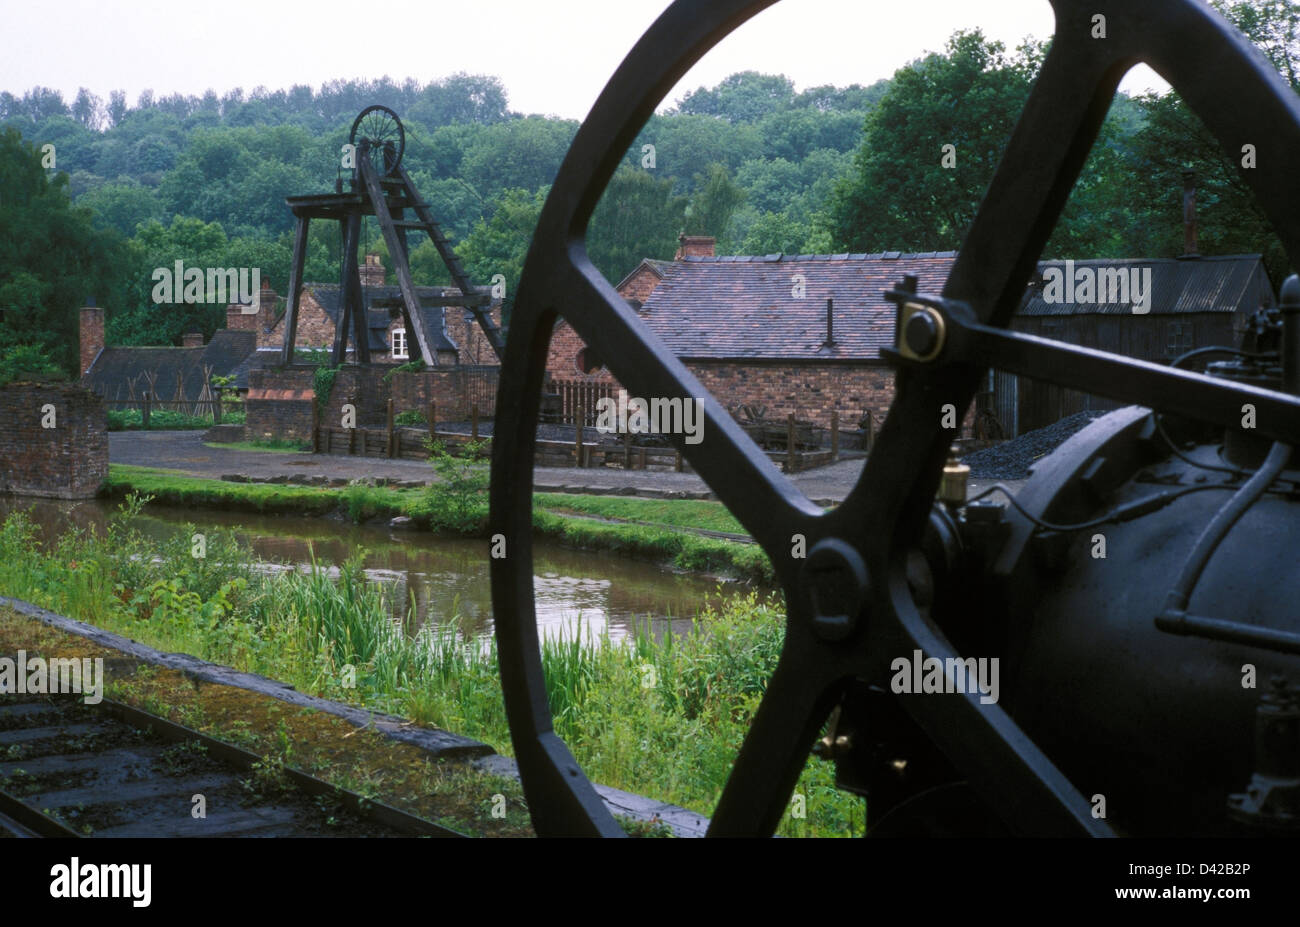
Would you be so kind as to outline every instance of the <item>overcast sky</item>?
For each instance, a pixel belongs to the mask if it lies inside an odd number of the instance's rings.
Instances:
[[[271,90],[341,78],[413,77],[422,83],[462,71],[500,76],[514,110],[582,119],[626,51],[667,5],[667,0],[383,0],[359,4],[353,0],[206,0],[64,0],[54,5],[3,0],[0,88],[18,94],[37,84],[59,89],[70,103],[81,85],[105,99],[111,89],[124,89],[131,106],[145,87],[161,95],[264,86]],[[752,69],[789,75],[799,89],[824,84],[871,83],[929,50],[939,50],[954,29],[977,27],[1012,48],[1028,35],[1043,39],[1053,30],[1048,0],[784,0],[751,20],[700,62],[666,102],[695,87],[714,84],[733,72]],[[1165,85],[1144,67],[1131,73],[1122,88],[1132,91]]]

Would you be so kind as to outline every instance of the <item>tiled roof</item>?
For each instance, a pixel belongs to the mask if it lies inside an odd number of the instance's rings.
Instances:
[[[886,253],[869,254],[690,257],[665,263],[664,277],[642,307],[642,317],[677,356],[688,358],[854,359],[877,360],[879,348],[893,342],[895,308],[882,294],[900,283],[905,274],[916,275],[921,291],[941,292],[955,258],[956,252]],[[833,298],[833,345],[826,345],[826,298]],[[803,298],[795,297],[796,277],[803,277]]]
[[[1204,256],[1187,259],[1149,259],[1077,260],[1072,264],[1075,281],[1082,280],[1081,273],[1097,278],[1107,272],[1122,271],[1132,281],[1131,271],[1138,270],[1140,281],[1150,277],[1150,293],[1148,311],[1153,314],[1253,312],[1262,305],[1273,305],[1273,294],[1259,254],[1244,255]],[[1039,263],[1037,276],[1030,283],[1025,303],[1018,312],[1024,316],[1109,314],[1132,315],[1134,303],[1131,291],[1126,300],[1113,298],[1124,294],[1112,283],[1105,288],[1105,293],[1094,292],[1089,300],[1063,301],[1054,295],[1054,302],[1046,302],[1044,274],[1053,267],[1060,271],[1059,278],[1064,280],[1072,274],[1063,260]]]

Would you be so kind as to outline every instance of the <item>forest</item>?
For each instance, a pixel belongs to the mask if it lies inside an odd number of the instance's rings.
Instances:
[[[405,165],[477,283],[504,273],[509,293],[516,287],[539,211],[578,125],[575,121],[512,111],[504,84],[490,75],[460,74],[426,83],[383,79],[189,96],[142,93],[132,105],[120,90],[101,98],[83,87],[71,101],[44,86],[0,94],[0,297],[0,382],[19,375],[71,373],[76,365],[76,309],[91,300],[106,308],[108,344],[174,344],[191,328],[209,335],[224,324],[223,306],[156,305],[150,296],[152,270],[182,260],[189,266],[254,267],[283,295],[292,244],[286,195],[331,192],[342,173],[340,154],[355,115],[373,102],[394,108],[406,125]],[[671,259],[680,233],[715,236],[719,254],[957,250],[1049,46],[1030,40],[1011,50],[975,31],[961,31],[944,45],[870,86],[797,88],[789,77],[748,70],[687,93],[650,119],[610,183],[590,225],[587,252],[615,284],[643,258]],[[1261,253],[1276,286],[1290,264],[1242,179],[1238,156],[1226,155],[1174,91],[1117,97],[1043,258],[1170,257],[1182,252],[1182,174],[1196,174],[1201,254]],[[1259,46],[1294,88],[1300,89],[1300,13],[1286,0],[1218,0],[1217,5]],[[340,241],[337,229],[316,222],[309,244],[306,280],[335,282]],[[450,282],[427,241],[411,252],[417,284]],[[389,257],[373,223],[363,233],[363,247]]]

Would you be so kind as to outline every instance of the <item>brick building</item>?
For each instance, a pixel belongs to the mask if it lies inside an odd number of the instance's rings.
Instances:
[[[870,411],[878,424],[893,400],[893,372],[879,359],[879,348],[893,343],[894,307],[882,295],[909,274],[917,276],[921,290],[941,290],[956,255],[952,252],[821,255],[715,256],[712,238],[684,237],[674,261],[644,261],[616,287],[648,326],[722,404],[733,411],[741,404],[762,407],[767,416],[793,415],[827,428],[833,410],[844,427],[852,428]],[[581,386],[617,389],[619,385],[606,366],[563,320],[553,331],[546,367],[554,389],[563,396],[582,395]]]
[[[80,330],[80,370],[84,384],[109,400],[138,399],[146,389],[162,400],[209,400],[211,376],[234,376],[234,387],[241,391],[250,389],[252,371],[279,365],[284,333],[284,302],[265,281],[255,305],[229,304],[226,313],[226,328],[217,331],[206,345],[200,332],[184,334],[182,346],[105,346],[104,341],[104,309],[90,306],[82,310]],[[385,271],[378,255],[369,254],[360,268],[363,301],[366,306],[368,343],[373,363],[398,365],[420,356],[407,334],[399,308],[400,288],[385,285]],[[439,366],[494,365],[499,362],[471,312],[463,308],[423,305],[420,310],[426,332],[431,333]],[[318,351],[331,349],[341,311],[339,285],[306,283],[301,297],[296,348]],[[419,287],[416,293],[429,304],[442,295],[459,295],[458,289]],[[492,307],[493,319],[500,325],[500,303]],[[355,352],[350,345],[344,358],[351,362]]]

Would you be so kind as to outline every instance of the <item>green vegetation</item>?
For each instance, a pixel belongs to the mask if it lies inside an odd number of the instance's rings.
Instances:
[[[323,363],[314,371],[313,385],[314,393],[319,410],[323,413],[327,406],[339,368],[335,367],[332,368]]]
[[[33,345],[11,345],[6,348],[0,348],[0,386],[17,381],[40,381],[61,380],[66,378],[64,372],[41,347]]]
[[[188,429],[205,429],[213,427],[214,421],[211,415],[193,415],[165,409],[152,409],[150,415],[149,430]],[[107,411],[107,426],[109,431],[134,430],[143,428],[143,413],[138,407],[128,409],[111,409]],[[223,416],[223,422],[228,421]]]
[[[167,650],[180,651],[289,682],[300,689],[443,727],[510,751],[494,644],[461,635],[454,615],[409,637],[391,616],[385,588],[365,581],[357,560],[340,565],[337,576],[316,564],[311,571],[269,570],[235,539],[222,533],[208,532],[205,558],[192,556],[191,527],[166,540],[150,539],[128,525],[145,500],[132,495],[102,536],[73,529],[45,548],[24,513],[14,513],[0,525],[0,591]],[[647,632],[618,642],[586,632],[545,642],[542,655],[556,728],[594,780],[675,802],[706,814],[711,812],[779,654],[785,625],[779,603],[753,594],[716,608],[704,605],[690,634],[657,641]],[[812,760],[796,787],[807,803],[807,819],[784,821],[781,832],[792,835],[848,834],[863,822],[861,801],[833,790],[831,766]],[[260,784],[274,784],[273,762]]]
[[[394,426],[416,426],[427,427],[427,418],[425,414],[417,410],[407,410],[394,415]]]
[[[708,500],[659,500],[628,497],[539,493],[534,496],[536,504],[557,514],[573,513],[673,527],[681,527],[737,534],[748,533],[722,503]]]

